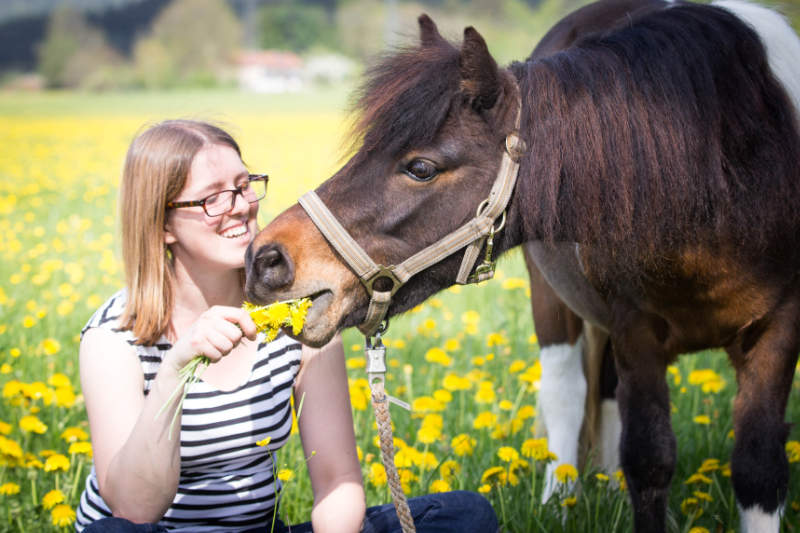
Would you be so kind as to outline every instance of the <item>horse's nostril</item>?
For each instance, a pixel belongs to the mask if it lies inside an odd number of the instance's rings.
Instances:
[[[294,275],[292,263],[288,256],[279,244],[265,245],[256,253],[253,267],[253,272],[259,281],[268,288],[273,290],[291,284]]]
[[[269,250],[260,257],[261,264],[265,267],[274,267],[282,261],[282,255],[279,251],[275,249]]]

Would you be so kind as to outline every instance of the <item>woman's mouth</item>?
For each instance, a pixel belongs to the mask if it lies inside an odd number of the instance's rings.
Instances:
[[[238,238],[244,235],[248,234],[249,230],[246,225],[242,224],[243,225],[238,225],[231,228],[226,229],[225,231],[221,232],[221,236],[229,239],[233,239]]]

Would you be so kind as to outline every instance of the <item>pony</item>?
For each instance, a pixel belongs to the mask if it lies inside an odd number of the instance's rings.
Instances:
[[[736,372],[738,388],[734,406],[735,442],[731,462],[733,487],[746,531],[777,531],[788,484],[786,404],[800,347],[800,247],[796,246],[800,222],[800,137],[797,112],[789,94],[800,78],[795,62],[771,67],[770,59],[789,48],[796,59],[800,41],[782,18],[770,10],[731,1],[718,5],[678,3],[631,17],[626,24],[588,36],[563,51],[499,68],[477,30],[466,27],[460,47],[444,39],[429,16],[420,16],[420,44],[386,57],[367,72],[359,97],[360,118],[355,131],[357,150],[338,172],[275,219],[255,237],[246,254],[246,298],[257,303],[307,296],[314,301],[298,340],[313,346],[323,345],[339,330],[354,325],[371,335],[382,318],[406,311],[440,290],[467,278],[481,249],[487,258],[532,241],[572,275],[547,280],[560,296],[580,304],[595,295],[602,304],[589,319],[608,332],[618,381],[615,392],[622,426],[619,455],[628,486],[636,531],[665,531],[667,499],[676,460],[676,443],[671,427],[666,368],[680,354],[715,347],[724,347]],[[769,22],[769,29],[742,21],[748,9]],[[480,280],[492,263],[486,262],[474,270]]]

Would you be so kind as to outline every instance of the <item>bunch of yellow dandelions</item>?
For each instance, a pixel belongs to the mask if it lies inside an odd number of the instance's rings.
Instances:
[[[308,297],[277,302],[264,306],[255,305],[248,302],[243,303],[242,308],[247,311],[257,327],[259,333],[264,333],[266,342],[273,341],[282,327],[291,328],[293,334],[297,335],[301,332],[311,301]],[[172,431],[178,415],[182,409],[183,403],[190,387],[197,382],[210,361],[206,356],[197,355],[179,371],[179,384],[159,411],[156,416],[157,417],[172,404],[178,394],[183,391],[172,418],[168,436],[171,441]]]

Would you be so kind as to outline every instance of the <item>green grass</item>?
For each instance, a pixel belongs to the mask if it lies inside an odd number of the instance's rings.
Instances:
[[[66,428],[77,427],[89,432],[80,393],[77,362],[78,332],[95,308],[121,285],[115,217],[116,183],[127,143],[144,122],[176,115],[216,113],[237,126],[246,159],[276,177],[263,211],[274,214],[337,170],[346,94],[334,91],[319,95],[259,96],[219,91],[208,93],[117,94],[105,95],[50,93],[32,95],[0,94],[0,267],[0,422],[0,463],[0,487],[11,482],[20,488],[18,494],[0,494],[0,531],[55,531],[50,510],[43,507],[43,496],[57,487],[74,510],[90,463],[80,453],[69,454],[70,444],[60,437]],[[386,381],[389,392],[409,402],[442,391],[447,374],[470,378],[470,390],[453,391],[441,410],[441,435],[428,445],[418,435],[424,416],[391,407],[396,436],[407,444],[404,454],[418,460],[408,468],[410,496],[426,493],[443,476],[442,463],[455,460],[461,473],[447,480],[451,489],[479,490],[485,470],[506,464],[496,454],[503,445],[521,451],[536,418],[525,419],[515,431],[503,431],[523,406],[536,405],[536,392],[518,377],[534,367],[538,356],[525,286],[503,289],[503,281],[527,278],[520,253],[512,252],[501,261],[499,279],[478,286],[442,292],[415,311],[392,320],[388,333],[390,370]],[[695,526],[725,532],[738,529],[738,521],[730,480],[719,470],[708,474],[712,484],[688,485],[684,483],[709,457],[727,463],[733,442],[729,436],[735,379],[722,352],[711,351],[680,358],[676,368],[682,382],[669,375],[679,459],[670,494],[669,530],[685,533]],[[628,532],[632,526],[627,493],[596,477],[592,468],[581,473],[574,507],[562,507],[563,497],[540,505],[543,465],[526,458],[531,467],[517,471],[519,483],[493,486],[487,494],[507,531]],[[355,330],[344,331],[357,433],[369,506],[389,501],[387,489],[372,482],[373,465],[380,462],[371,410],[358,404],[364,400],[361,338]],[[277,456],[278,468],[294,470],[295,476],[285,484],[282,513],[288,522],[307,520],[313,500],[297,435]],[[793,463],[784,524],[786,532],[800,530],[800,463]],[[692,369],[715,369],[728,384],[717,394],[687,383]],[[702,515],[686,516],[680,506],[699,489],[714,500],[701,504]],[[452,437],[464,433],[476,439],[472,455],[457,456],[451,446]],[[786,420],[800,421],[800,380],[795,377]],[[42,469],[51,450],[70,460],[66,471]],[[41,433],[24,430],[19,422],[31,414],[48,427]],[[474,429],[475,417],[486,411],[498,417],[496,426]],[[450,359],[450,366],[424,359],[430,348],[442,348]],[[475,395],[481,381],[496,399],[480,404]],[[58,372],[69,378],[70,386],[51,380]],[[419,464],[424,452],[432,453],[430,467]],[[695,424],[694,416],[708,415],[709,425]],[[522,360],[525,369],[511,373],[513,361]],[[19,444],[23,457],[15,458],[12,442]],[[800,440],[800,430],[793,426],[790,439]],[[23,393],[14,392],[15,383],[25,384]],[[73,405],[65,389],[77,395]],[[500,342],[488,347],[489,338]]]

